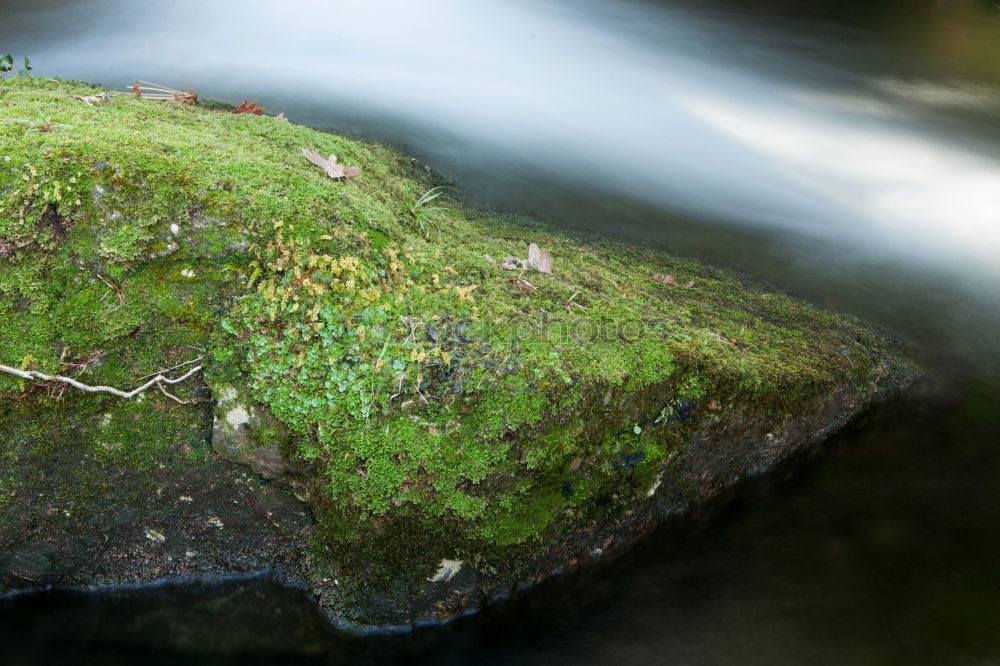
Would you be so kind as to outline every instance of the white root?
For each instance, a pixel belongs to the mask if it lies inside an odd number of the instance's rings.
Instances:
[[[162,393],[167,397],[181,405],[190,405],[199,402],[199,399],[184,400],[172,394],[165,389],[162,383],[158,383],[157,386]]]
[[[185,104],[196,104],[197,100],[197,95],[191,91],[183,92],[162,85],[139,80],[136,80],[135,85],[128,88],[138,97],[146,99],[162,101],[172,101]]]
[[[124,391],[108,386],[91,386],[78,381],[72,378],[58,375],[48,375],[35,371],[21,370],[0,364],[0,372],[10,374],[25,379],[35,379],[50,382],[60,382],[89,393],[106,393],[126,399],[130,399],[154,386],[159,386],[163,390],[162,384],[177,384],[187,379],[201,370],[203,366],[199,365],[179,377],[172,379],[160,374],[158,374],[144,384],[130,391]],[[173,396],[169,396],[180,402],[183,402]]]
[[[176,365],[169,368],[163,369],[155,373],[151,373],[142,377],[138,378],[138,380],[142,380],[151,377],[155,375],[161,375],[164,373],[189,365],[196,363],[204,359],[206,356],[201,356],[196,358]]]

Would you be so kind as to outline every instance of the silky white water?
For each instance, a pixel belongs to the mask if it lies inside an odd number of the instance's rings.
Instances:
[[[293,120],[371,132],[405,142],[413,152],[459,177],[468,167],[495,179],[493,190],[522,179],[544,178],[621,195],[679,213],[834,240],[870,254],[1000,276],[1000,141],[945,131],[920,114],[928,108],[988,110],[1000,100],[1000,87],[952,79],[945,84],[839,71],[797,55],[803,50],[789,35],[650,4],[546,1],[470,2],[463,0],[332,2],[289,0],[278,3],[108,0],[44,8],[19,20],[49,25],[55,40],[26,44],[41,72],[92,79],[122,89],[136,77],[234,100],[257,99],[272,112],[286,110]],[[784,67],[766,74],[755,63],[784,62]]]

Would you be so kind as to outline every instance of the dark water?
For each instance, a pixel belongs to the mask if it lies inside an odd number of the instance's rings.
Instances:
[[[299,591],[283,589],[264,578],[90,593],[56,592],[0,599],[0,664],[86,663],[797,664],[1000,664],[1000,307],[1000,9],[994,0],[811,0],[481,3],[430,0],[419,6],[387,0],[356,5],[295,0],[272,4],[50,0],[2,7],[0,50],[32,54],[37,72],[123,85],[138,76],[238,102],[249,97],[302,122],[376,136],[402,146],[448,174],[477,202],[551,218],[559,224],[637,240],[740,268],[820,305],[850,311],[891,326],[919,343],[938,382],[935,391],[882,408],[835,439],[818,456],[749,482],[686,522],[666,528],[626,556],[550,582],[524,597],[445,627],[404,637],[357,638],[331,630]]]

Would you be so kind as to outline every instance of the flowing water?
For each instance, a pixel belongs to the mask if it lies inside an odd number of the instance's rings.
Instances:
[[[339,663],[1000,664],[1000,366],[1000,8],[995,0],[510,0],[503,2],[372,0],[365,2],[286,0],[280,3],[119,0],[38,0],[0,8],[0,51],[30,54],[37,74],[86,79],[120,89],[138,77],[238,103],[247,97],[294,120],[388,140],[454,178],[467,197],[484,205],[542,216],[564,226],[640,241],[762,276],[795,295],[884,323],[919,343],[940,386],[935,394],[886,406],[841,434],[816,458],[744,483],[728,498],[650,538],[630,554],[548,583],[522,598],[444,627],[403,637],[357,638],[329,629],[300,591],[284,589],[265,578],[86,593],[67,590],[0,599],[0,663],[48,663],[67,658],[98,663]]]

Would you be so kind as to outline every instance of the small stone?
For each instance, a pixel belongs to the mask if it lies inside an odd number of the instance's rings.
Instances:
[[[175,223],[170,223],[169,228],[171,233],[176,236],[179,235],[180,231],[180,227],[179,225]]]
[[[238,405],[226,413],[226,420],[230,427],[235,428],[242,425],[248,424],[250,421],[250,415],[245,407],[241,405]]]
[[[154,542],[163,543],[166,539],[165,535],[155,530],[149,528],[145,528],[145,534],[146,538]]]

